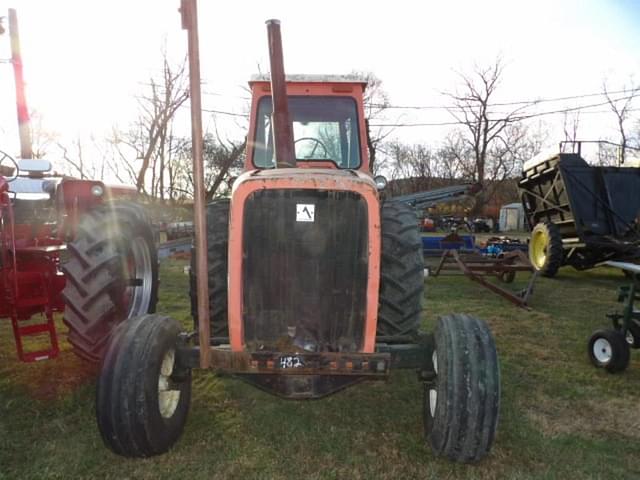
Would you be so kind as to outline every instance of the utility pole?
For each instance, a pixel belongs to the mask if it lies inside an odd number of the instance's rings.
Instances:
[[[26,159],[31,159],[33,155],[32,150],[32,143],[30,125],[30,121],[25,94],[23,72],[23,67],[20,49],[19,35],[17,15],[15,9],[9,9],[9,30],[11,46],[11,60],[14,71],[16,95],[16,101],[18,122],[21,154],[21,158]]]
[[[199,344],[200,350],[200,368],[208,368],[210,363],[210,334],[207,253],[207,249],[204,176],[203,157],[203,140],[201,100],[199,49],[197,10],[197,0],[182,0],[180,9],[182,20],[182,28],[187,30],[188,36],[188,53],[190,84],[191,118],[192,128],[192,146],[194,181],[194,220],[196,255],[196,282]]]

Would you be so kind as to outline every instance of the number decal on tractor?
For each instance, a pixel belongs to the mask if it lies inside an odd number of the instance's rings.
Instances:
[[[305,366],[302,358],[298,356],[280,356],[278,366],[282,369],[297,368],[301,368]]]
[[[296,204],[296,222],[314,222],[315,216],[315,204]]]

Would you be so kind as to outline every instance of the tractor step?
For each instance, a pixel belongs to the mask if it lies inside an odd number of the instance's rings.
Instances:
[[[27,336],[31,336],[36,335],[47,332],[50,332],[50,328],[48,324],[44,323],[45,324],[40,324],[30,325],[18,328],[18,332],[21,337]]]
[[[48,298],[44,296],[38,296],[30,298],[19,298],[16,303],[16,306],[18,309],[22,308],[26,308],[40,306],[44,306],[48,305]]]
[[[51,311],[45,312],[46,322],[22,326],[14,314],[11,319],[18,357],[21,361],[29,363],[57,357],[59,353],[59,348],[53,315]],[[44,336],[46,334],[48,338],[49,347],[44,349],[40,348],[34,351],[25,351],[24,337],[32,337],[40,335]]]
[[[56,350],[49,349],[47,350],[43,350],[23,353],[20,359],[22,361],[28,363],[36,362],[44,360],[56,358],[60,352]]]

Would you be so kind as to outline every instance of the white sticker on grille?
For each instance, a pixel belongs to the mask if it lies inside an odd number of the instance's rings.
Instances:
[[[315,204],[296,204],[296,222],[314,222],[315,214]]]

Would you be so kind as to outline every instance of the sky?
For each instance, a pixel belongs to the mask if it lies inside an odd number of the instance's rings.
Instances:
[[[496,101],[516,101],[600,93],[605,77],[613,91],[621,89],[633,75],[640,84],[640,5],[640,0],[432,1],[325,1],[321,2],[267,1],[218,2],[199,0],[199,26],[204,108],[245,114],[247,107],[246,83],[252,73],[269,71],[265,19],[281,19],[287,73],[348,73],[354,71],[372,71],[381,79],[393,106],[443,106],[448,103],[442,92],[455,90],[460,83],[456,72],[470,72],[474,65],[489,65],[500,55],[507,66]],[[18,13],[29,108],[38,112],[44,129],[59,134],[62,139],[105,135],[114,125],[123,128],[136,117],[136,96],[143,94],[150,77],[159,75],[164,47],[175,62],[186,54],[186,32],[180,28],[179,0],[82,0],[0,0],[0,17],[11,6]],[[9,63],[0,63],[0,149],[16,155],[19,151],[16,124],[13,73]],[[392,109],[382,121],[392,123],[435,123],[453,120],[445,109],[412,110]],[[217,129],[230,139],[239,140],[245,135],[246,121],[238,117],[204,114],[205,129]],[[581,138],[615,135],[613,114],[585,114],[581,116]],[[406,142],[438,142],[446,132],[442,127],[396,127],[390,135]],[[600,101],[600,97],[538,105],[533,111],[552,110]],[[561,116],[544,116],[552,131],[550,142],[559,142]],[[7,33],[0,37],[0,60],[10,57]],[[178,124],[188,133],[188,110],[182,110]],[[603,112],[604,106],[591,111]]]

